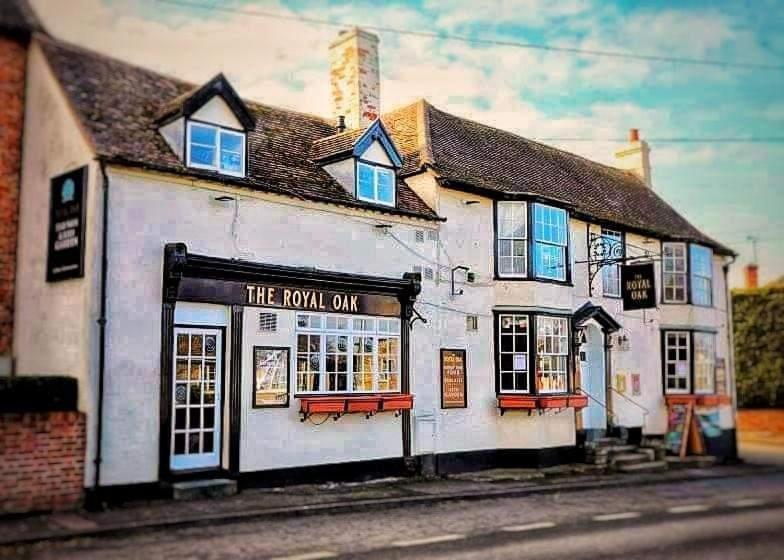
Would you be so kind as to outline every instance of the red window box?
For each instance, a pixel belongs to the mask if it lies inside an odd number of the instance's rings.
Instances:
[[[344,398],[317,396],[319,397],[304,397],[300,399],[301,412],[307,415],[326,413],[331,414],[336,413],[341,414],[345,411],[346,403],[346,399]]]
[[[675,404],[682,405],[687,405],[691,403],[696,403],[698,397],[694,395],[688,394],[682,395],[666,395],[665,400],[667,405],[671,405]]]
[[[351,413],[370,412],[374,413],[380,409],[381,398],[374,396],[368,397],[362,396],[364,397],[350,397],[346,399],[347,406],[346,407],[346,412]]]
[[[369,417],[378,412],[409,410],[413,408],[413,394],[391,394],[389,395],[361,395],[353,396],[349,395],[343,396],[319,395],[295,397],[300,400],[300,413],[304,422],[311,415],[322,414],[335,415],[335,420],[346,413],[364,413]]]
[[[547,409],[566,408],[568,405],[568,396],[564,395],[565,396],[554,396],[538,397],[538,407],[542,409]]]
[[[722,405],[731,404],[731,396],[729,395],[709,394],[711,395],[700,395],[698,399],[697,404],[701,406],[717,406]]]
[[[413,395],[409,394],[401,394],[397,395],[381,395],[381,411],[390,411],[394,410],[398,411],[405,410],[411,410],[413,407]]]
[[[584,395],[577,395],[571,396],[571,394],[568,398],[567,406],[572,408],[579,409],[586,408],[588,405],[588,397]]]
[[[498,395],[498,407],[503,411],[508,409],[515,410],[531,410],[537,408],[537,398],[532,396],[510,395]]]

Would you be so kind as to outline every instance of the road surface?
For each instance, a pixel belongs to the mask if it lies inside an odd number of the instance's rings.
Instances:
[[[685,558],[780,558],[784,545],[784,472],[742,477],[663,484],[467,502],[456,502],[356,513],[315,516],[176,529],[66,543],[43,544],[7,552],[15,557],[37,559],[202,559],[206,560],[276,558],[295,560],[317,560],[321,558],[399,558],[480,559]]]

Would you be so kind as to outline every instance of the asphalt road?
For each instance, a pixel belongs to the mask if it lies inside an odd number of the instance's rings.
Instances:
[[[320,558],[445,558],[454,559],[659,558],[780,558],[784,543],[784,473],[664,484],[468,502],[456,502],[368,512],[283,519],[161,531],[118,537],[39,545],[14,551],[15,557],[42,559],[195,559],[211,560],[228,559],[287,558],[291,560],[316,560]]]

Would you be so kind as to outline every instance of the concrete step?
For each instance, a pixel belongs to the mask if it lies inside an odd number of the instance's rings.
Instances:
[[[611,460],[611,464],[616,465],[625,465],[649,462],[653,462],[651,457],[647,454],[643,453],[624,453],[622,454],[614,455]]]
[[[716,461],[716,457],[708,455],[701,456],[697,455],[688,455],[682,459],[678,456],[667,456],[666,461],[670,469],[702,468],[706,468],[714,465]]]
[[[198,480],[179,482],[172,484],[173,496],[174,500],[191,500],[207,498],[226,497],[235,495],[237,492],[237,484],[236,480],[224,479],[208,479],[204,480]]]
[[[619,464],[617,467],[617,471],[625,473],[635,473],[658,472],[666,471],[668,468],[668,463],[665,461],[655,461],[653,462],[648,462],[629,464]]]

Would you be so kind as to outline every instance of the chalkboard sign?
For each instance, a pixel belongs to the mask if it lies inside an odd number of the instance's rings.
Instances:
[[[444,409],[455,408],[467,408],[466,357],[466,351],[462,349],[441,349],[441,379],[442,391],[441,406]]]
[[[688,440],[688,432],[692,422],[693,406],[692,402],[687,404],[670,404],[668,407],[668,428],[665,437],[665,447],[668,451],[681,457],[685,456],[686,447]]]
[[[84,252],[87,167],[82,167],[51,179],[49,232],[47,258],[47,282],[84,277]]]

